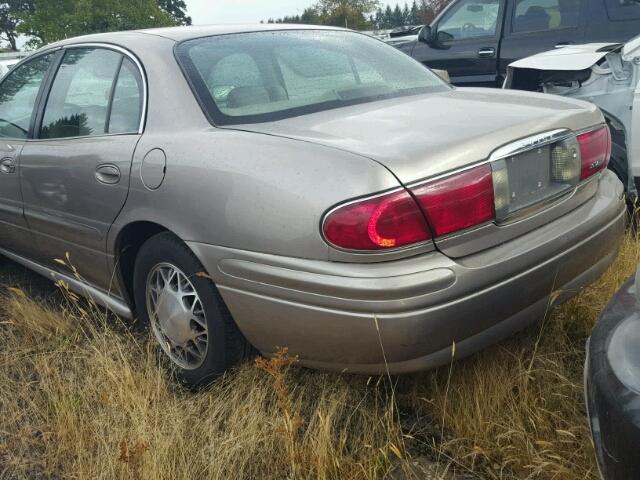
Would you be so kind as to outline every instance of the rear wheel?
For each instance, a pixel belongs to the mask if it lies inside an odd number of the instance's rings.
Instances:
[[[150,328],[164,353],[175,367],[178,377],[187,384],[197,386],[212,380],[249,355],[251,348],[237,327],[212,281],[204,273],[204,268],[188,247],[173,234],[166,232],[156,235],[143,244],[137,256],[134,269],[134,294],[139,320]]]

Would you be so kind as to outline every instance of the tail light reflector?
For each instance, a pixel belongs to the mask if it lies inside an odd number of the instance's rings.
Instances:
[[[338,207],[327,215],[323,223],[323,232],[327,241],[340,248],[355,250],[375,250],[395,248],[431,239],[431,235],[424,217],[417,204],[407,191],[403,190]]]
[[[581,162],[581,175],[580,179],[584,180],[607,167],[611,153],[611,138],[609,128],[606,126],[596,130],[578,135],[577,139],[580,146]]]
[[[491,221],[495,219],[494,191],[492,177],[492,169],[488,163],[438,180],[411,188],[411,189],[427,218],[435,236],[445,235]]]

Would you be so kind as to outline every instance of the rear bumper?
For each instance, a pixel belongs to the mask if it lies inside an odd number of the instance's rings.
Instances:
[[[555,221],[511,241],[476,254],[453,260],[438,252],[390,262],[361,264],[314,261],[238,251],[196,243],[189,244],[214,279],[236,322],[249,341],[263,353],[270,354],[279,346],[285,346],[307,366],[364,373],[403,373],[432,368],[450,362],[452,343],[456,343],[456,358],[467,355],[508,336],[543,316],[548,308],[552,292],[561,290],[560,299],[568,298],[601,274],[614,259],[624,231],[626,212],[620,183],[610,171],[602,176],[596,195],[579,208]]]

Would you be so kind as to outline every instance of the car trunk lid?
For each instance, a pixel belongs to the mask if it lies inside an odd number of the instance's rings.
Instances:
[[[449,92],[375,102],[316,113],[269,123],[235,126],[235,128],[311,142],[359,154],[380,163],[391,171],[406,188],[454,173],[490,160],[493,168],[504,168],[509,172],[510,186],[519,211],[532,208],[571,190],[574,186],[559,186],[550,182],[550,157],[549,136],[580,130],[602,123],[602,116],[595,107],[583,102],[530,93],[481,89],[457,89]],[[451,236],[435,239],[441,250],[455,244],[450,253],[456,256],[465,255],[507,240],[517,230],[504,228],[501,235],[493,233],[491,242],[464,242],[465,238],[474,239],[466,231],[453,235],[458,241],[451,242]],[[567,212],[565,208],[546,208],[546,222]],[[498,210],[498,219],[492,226],[494,230],[513,213]],[[519,151],[500,151],[525,138]],[[519,234],[524,234],[521,217]],[[538,222],[531,222],[532,229]]]

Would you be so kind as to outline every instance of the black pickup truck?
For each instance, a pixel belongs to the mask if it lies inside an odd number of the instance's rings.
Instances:
[[[625,42],[640,33],[640,0],[453,0],[431,25],[423,27],[417,39],[413,37],[405,43],[394,41],[395,46],[429,67],[448,71],[452,83],[462,86],[501,86],[508,64],[518,59],[565,45],[598,42]]]

